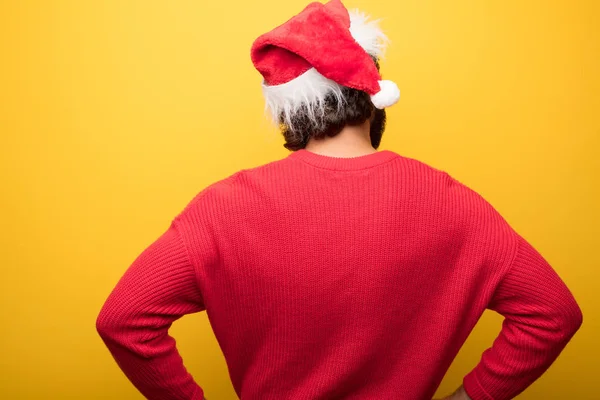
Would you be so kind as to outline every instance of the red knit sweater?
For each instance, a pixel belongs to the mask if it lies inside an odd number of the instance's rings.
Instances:
[[[486,308],[506,317],[499,336],[462,383],[473,400],[508,400],[524,390],[550,366],[583,322],[581,311],[568,288],[544,258],[499,215],[481,196],[442,171],[388,150],[352,158],[334,158],[302,149],[278,161],[238,172],[203,189],[172,221],[168,229],[137,257],[109,296],[97,319],[97,329],[120,367],[145,397],[158,400],[202,400],[204,392],[185,368],[172,337],[167,332],[173,321],[184,315],[205,310],[225,358],[234,389],[242,400],[300,400],[367,399],[431,400],[449,366]]]

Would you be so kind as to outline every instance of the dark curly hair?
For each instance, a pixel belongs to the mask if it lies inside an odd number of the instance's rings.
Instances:
[[[285,122],[284,113],[280,114],[278,123],[285,140],[284,148],[294,151],[305,148],[311,138],[318,139],[326,137],[333,137],[340,133],[345,126],[359,126],[372,117],[370,133],[371,143],[376,150],[379,146],[386,122],[386,111],[375,108],[371,101],[369,94],[363,91],[342,86],[342,98],[331,94],[326,97],[324,103],[325,112],[316,121],[314,117],[315,113],[304,106],[291,116],[289,125]],[[377,58],[373,58],[378,70],[381,69]]]

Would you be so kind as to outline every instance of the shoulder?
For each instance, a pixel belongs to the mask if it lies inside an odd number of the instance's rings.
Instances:
[[[464,183],[460,179],[441,169],[436,168],[424,162],[402,156],[402,162],[410,166],[408,169],[419,173],[413,173],[414,178],[422,181],[420,185],[424,195],[431,199],[433,207],[439,210],[444,210],[445,216],[442,220],[453,225],[456,231],[460,232],[463,237],[474,245],[489,246],[498,246],[508,248],[514,248],[516,241],[516,233],[498,209],[476,189]]]
[[[238,199],[242,192],[247,191],[252,185],[252,180],[263,180],[269,178],[269,175],[273,174],[275,169],[280,170],[286,159],[272,161],[261,165],[242,169],[221,179],[213,182],[196,193],[176,216],[175,220],[182,220],[187,218],[192,214],[197,217],[200,214],[205,214],[210,213],[215,214],[214,209],[219,208],[223,211],[227,211],[226,209],[232,200]]]
[[[497,208],[480,193],[448,174],[450,181],[448,188],[448,201],[450,202],[454,218],[459,221],[463,229],[465,241],[475,252],[481,256],[484,263],[494,274],[498,273],[502,274],[510,264],[516,253],[518,246],[518,234]]]
[[[479,192],[475,189],[469,186],[450,174],[447,174],[448,179],[447,194],[450,201],[452,201],[457,211],[463,213],[468,218],[478,225],[482,225],[486,222],[506,223],[503,217],[496,207]]]
[[[424,196],[432,201],[438,200],[446,202],[449,196],[454,196],[463,189],[467,189],[463,194],[476,195],[475,191],[469,191],[467,187],[462,184],[445,170],[434,166],[424,161],[398,154],[394,162],[391,164],[395,170],[394,173],[398,178],[398,184],[407,184]]]
[[[231,193],[244,170],[240,170],[219,180],[215,181],[197,192],[183,207],[173,219],[181,222],[186,220],[190,220],[208,217],[214,213],[210,210],[219,206],[219,203]]]
[[[422,180],[423,185],[425,190],[432,191],[441,192],[443,201],[450,202],[455,210],[464,212],[470,209],[469,215],[474,216],[474,213],[482,213],[493,214],[499,217],[499,213],[489,201],[475,189],[464,183],[458,178],[444,170],[435,167],[425,162],[408,157],[402,156],[398,158],[404,167],[411,171],[416,179]]]

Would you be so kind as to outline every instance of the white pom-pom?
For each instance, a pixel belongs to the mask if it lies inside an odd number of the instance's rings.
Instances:
[[[391,106],[398,102],[400,98],[400,91],[398,87],[394,82],[387,80],[382,80],[378,82],[380,86],[380,91],[374,95],[371,96],[371,100],[375,107],[379,109],[383,109]]]

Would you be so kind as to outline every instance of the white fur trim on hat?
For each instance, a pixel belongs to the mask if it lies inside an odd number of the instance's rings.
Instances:
[[[328,95],[334,95],[337,99],[338,108],[343,105],[342,87],[336,82],[325,77],[314,68],[311,68],[296,78],[283,84],[275,85],[268,85],[263,82],[262,89],[266,101],[265,105],[275,123],[279,123],[279,119],[282,114],[285,122],[291,127],[291,117],[303,106],[307,107],[307,111],[311,120],[316,120],[325,114],[325,100]]]
[[[355,40],[368,54],[377,58],[383,58],[389,40],[380,28],[378,24],[379,20],[368,21],[370,17],[360,10],[355,9],[349,12],[350,19],[351,23],[350,28],[350,33]]]
[[[371,96],[371,100],[376,108],[381,109],[391,106],[399,101],[400,97],[400,91],[398,87],[394,82],[387,80],[380,80],[379,83],[381,90],[376,94]]]

